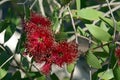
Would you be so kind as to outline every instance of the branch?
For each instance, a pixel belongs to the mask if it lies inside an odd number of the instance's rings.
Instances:
[[[75,37],[76,40],[76,43],[78,43],[77,32],[76,31],[75,24],[71,11],[69,6],[67,7],[69,12],[72,24],[75,34],[76,39]]]
[[[60,8],[62,6],[55,0],[52,1]]]
[[[9,0],[2,0],[1,2],[0,0],[0,5],[2,5],[4,3],[8,1],[11,1]]]
[[[112,11],[112,14],[114,12],[120,8],[120,4],[119,6],[114,7],[116,8],[111,9],[111,11],[109,11],[104,14],[104,17],[109,15],[109,13],[110,15]],[[97,20],[92,23],[95,24],[101,20]],[[86,28],[85,30],[87,30]]]
[[[89,8],[95,8],[106,7],[107,5],[107,3],[103,4],[101,4],[94,6],[86,7]],[[115,6],[120,5],[120,2],[116,2],[112,3],[112,2],[108,5],[113,6]]]
[[[43,0],[38,0],[40,8],[40,10],[43,16],[46,16],[45,13],[43,5]]]
[[[62,7],[60,10],[58,18],[60,19],[59,22],[59,23],[55,32],[56,33],[57,33],[61,30],[60,29],[62,23],[62,19],[61,16],[62,18],[62,13],[65,11],[66,7]]]
[[[7,63],[15,56],[13,55],[7,59],[0,67],[1,68]]]
[[[53,8],[51,4],[51,1],[49,0],[46,1],[48,2],[50,9],[50,11],[53,12]]]
[[[29,9],[31,10],[35,4],[36,4],[37,0],[35,0],[32,5],[31,5]]]

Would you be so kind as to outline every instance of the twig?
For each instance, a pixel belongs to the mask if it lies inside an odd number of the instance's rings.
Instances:
[[[106,12],[104,15],[104,17],[109,15],[109,13],[110,15],[112,11],[112,13],[120,8],[120,4],[119,6],[114,7],[116,8],[111,9],[111,11]],[[92,23],[95,24],[101,20],[97,20]],[[83,29],[86,31],[88,29]]]
[[[120,45],[120,42],[116,41],[115,43],[119,45]]]
[[[55,0],[52,1],[60,8],[62,6]]]
[[[73,80],[73,75],[75,70],[76,62],[74,66],[74,67],[71,73],[70,80]]]
[[[64,11],[65,11],[66,7],[62,7],[60,10],[59,15],[60,16],[58,16],[60,20],[59,19],[59,23],[55,32],[56,33],[57,33],[61,30],[60,29],[62,22],[62,18],[61,18]]]
[[[70,7],[69,6],[67,7],[71,18],[72,24],[75,34],[76,39],[76,43],[78,43],[77,32],[76,33],[75,23],[73,19],[72,12],[71,14]]]
[[[5,49],[3,45],[3,44],[0,43],[0,48],[2,48],[5,52]]]
[[[15,56],[13,55],[7,59],[0,67],[1,68],[7,63]]]
[[[83,39],[88,40],[88,41],[94,43],[92,44],[97,44],[97,43],[90,39],[86,37],[81,35],[78,33],[77,32],[77,37],[79,37]],[[75,35],[73,35],[66,41],[69,42],[70,42],[74,40],[75,39]],[[67,32],[66,33],[70,34],[74,34],[76,32],[69,32],[71,33]]]
[[[44,17],[45,15],[46,17],[43,5],[43,0],[38,0],[41,12],[41,13]]]
[[[51,4],[51,0],[47,0],[48,3],[50,8],[50,11],[53,12],[53,8]]]
[[[33,80],[28,73],[23,67],[21,64],[22,63],[17,62],[17,61],[14,57],[14,61],[15,61],[17,65],[20,69],[21,70],[26,74],[27,77],[28,75],[29,80]]]
[[[101,47],[108,45],[113,42],[109,42],[104,44],[103,44],[92,49],[93,50],[94,50]]]
[[[109,4],[109,1],[107,0],[106,1],[108,5],[109,11],[110,9],[110,14],[111,14],[114,25],[113,24],[114,30],[113,39],[112,44],[114,44],[116,40],[116,21],[113,14],[111,10],[111,8]],[[113,51],[111,50],[109,58],[108,70],[109,69],[111,60],[112,58]]]
[[[112,11],[109,11],[103,16],[107,16],[112,12],[112,13],[120,8],[120,5],[119,5],[114,8],[110,10]]]
[[[29,9],[31,10],[35,4],[36,4],[37,0],[35,0],[32,5],[31,5]]]
[[[111,8],[108,0],[106,0],[106,1],[108,5],[108,7],[110,11],[110,13],[112,17],[114,25],[113,24],[114,28],[114,33],[113,35],[114,39],[113,37],[114,40],[116,36],[116,21],[112,11],[111,12]]]
[[[11,1],[9,0],[2,0],[1,2],[0,0],[0,5],[2,5],[4,3],[8,1]]]
[[[92,73],[91,69],[92,69],[90,65],[90,71],[89,69],[90,76],[90,80],[92,80]]]
[[[103,4],[101,4],[94,6],[86,7],[89,8],[93,8],[106,7],[107,5],[107,3]],[[115,6],[120,5],[120,2],[116,2],[108,4],[111,6]]]

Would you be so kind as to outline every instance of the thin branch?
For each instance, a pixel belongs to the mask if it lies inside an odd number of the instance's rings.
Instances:
[[[1,2],[0,0],[0,5],[2,5],[4,3],[8,1],[11,1],[9,0],[2,0]]]
[[[38,0],[40,8],[40,10],[43,16],[46,16],[45,13],[43,5],[43,0]]]
[[[8,63],[14,56],[14,55],[10,57],[0,66],[1,69],[6,63]]]
[[[116,41],[118,42],[114,42],[118,45],[120,45],[120,42]]]
[[[3,45],[3,44],[0,43],[0,48],[2,48],[5,52],[5,49]]]
[[[74,67],[71,73],[70,80],[73,80],[73,76],[75,69],[76,64],[75,62]]]
[[[96,42],[86,37],[81,35],[78,33],[77,32],[77,37],[79,37],[83,39],[88,40],[88,41],[93,43],[94,44],[98,44]],[[75,35],[71,36],[67,41],[68,42],[70,42],[74,40],[75,39]],[[76,32],[74,32],[70,32],[71,35],[72,34]],[[69,35],[69,32],[67,32],[68,33]]]
[[[93,8],[106,7],[107,5],[107,3],[103,4],[101,4],[94,6],[86,7],[89,8]],[[116,6],[120,5],[120,2],[113,2],[115,3],[111,3],[108,5],[112,6]]]
[[[52,1],[60,8],[62,6],[55,0]]]
[[[47,0],[48,3],[50,8],[50,11],[53,12],[53,8],[51,4],[51,0]]]
[[[109,43],[101,44],[101,45],[94,48],[92,50],[98,49],[99,48],[110,44],[111,43],[113,42],[107,42]]]
[[[77,32],[76,31],[75,24],[72,13],[71,12],[69,5],[68,7],[67,7],[69,12],[72,24],[75,34],[76,38],[74,39],[76,39],[76,43],[78,43]]]
[[[57,33],[61,30],[60,29],[62,22],[62,18],[61,18],[63,13],[66,9],[66,7],[62,7],[60,10],[58,18],[60,19],[59,22],[59,23],[55,32],[56,33]]]
[[[112,11],[112,14],[114,12],[119,9],[120,9],[120,5],[118,6],[114,7],[116,8],[111,9],[111,11],[109,11],[104,14],[104,17],[109,15],[109,13],[110,15]],[[95,24],[100,21],[100,19],[95,21],[92,23]],[[88,29],[83,29],[86,31]]]
[[[31,5],[29,9],[31,10],[35,4],[36,4],[37,0],[35,0],[32,5]]]
[[[107,0],[106,1],[108,5],[109,11],[110,9],[110,14],[111,14],[114,25],[113,24],[114,30],[113,39],[112,43],[114,44],[116,40],[116,21],[112,11],[111,10],[111,6],[110,8],[109,1]],[[109,58],[108,70],[110,68],[110,64],[112,57],[113,51],[111,50]]]
[[[108,5],[108,7],[110,11],[110,13],[112,17],[114,25],[113,24],[114,28],[114,32],[113,36],[115,40],[116,34],[116,21],[112,11],[108,0],[106,0],[106,1]]]

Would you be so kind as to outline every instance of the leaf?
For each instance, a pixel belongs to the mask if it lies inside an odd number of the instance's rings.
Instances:
[[[81,7],[81,0],[76,0],[76,5],[77,11],[77,16],[80,16],[78,14],[79,14],[78,10],[79,11]]]
[[[103,13],[94,9],[86,8],[87,9],[82,9],[78,11],[78,17],[88,20],[98,20],[99,18],[99,17],[103,16]]]
[[[113,78],[114,77],[113,72],[113,70],[111,69],[106,70],[108,71],[100,72],[98,75],[99,78],[100,76],[100,79],[107,80],[109,80]]]
[[[100,25],[100,28],[107,32],[109,29],[106,25],[105,22],[102,21]]]
[[[5,30],[8,26],[9,22],[8,20],[3,20],[5,21],[1,21],[0,24],[0,33]]]
[[[87,62],[90,66],[94,68],[98,68],[98,69],[102,67],[99,61],[96,56],[92,53],[91,52],[87,54],[86,57]]]
[[[61,4],[64,6],[70,2],[72,0],[60,0]]]
[[[42,76],[36,79],[39,80],[46,80],[46,77],[44,75]]]
[[[73,70],[75,65],[76,64],[72,63],[68,65],[67,66],[67,70],[70,74]]]
[[[12,78],[9,79],[11,80],[21,80],[21,75],[20,71],[16,71],[12,77]]]
[[[50,79],[55,80],[59,80],[57,76],[54,74],[53,74],[49,76],[52,78]]]
[[[117,66],[113,71],[115,78],[114,76],[115,80],[120,80],[120,67]]]
[[[77,32],[81,35],[85,35],[85,31],[79,26],[77,28]]]
[[[8,70],[9,67],[10,66],[10,62],[12,61],[12,59],[9,60],[9,62],[6,63],[5,62],[11,57],[11,54],[12,54],[11,51],[7,46],[4,47],[5,48],[5,51],[2,52],[2,54],[0,54],[0,65],[3,65],[4,64],[4,66],[2,68],[4,68],[5,70]],[[7,51],[6,51],[7,50]],[[5,64],[4,63],[5,63]]]
[[[114,28],[114,23],[111,19],[103,17],[101,17],[99,18],[107,24],[111,26],[110,27]],[[116,22],[116,30],[119,31],[120,31],[120,23],[118,22]]]
[[[58,41],[60,41],[64,40],[68,38],[68,34],[64,32],[61,32],[55,35],[55,39]]]
[[[7,73],[7,71],[1,68],[0,69],[0,79],[2,79]]]
[[[90,33],[97,39],[101,41],[108,41],[112,39],[111,35],[99,27],[95,25],[87,24],[86,25]]]
[[[0,55],[4,50],[1,46],[0,49]]]
[[[6,28],[4,40],[5,42],[9,40],[15,31],[16,29],[16,25],[12,24],[11,24]]]

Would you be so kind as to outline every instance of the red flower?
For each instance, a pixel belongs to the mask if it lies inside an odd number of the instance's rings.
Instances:
[[[78,56],[78,50],[77,45],[73,42],[68,43],[66,42],[60,42],[56,47],[56,51],[53,53],[55,58],[56,58],[55,64],[59,65],[60,66],[61,66],[65,63],[69,64],[76,60]]]
[[[25,32],[30,33],[38,29],[38,26],[32,22],[30,21],[26,22],[23,22]]]
[[[120,47],[118,47],[115,52],[116,57],[120,58]]]
[[[24,22],[24,26],[26,34],[26,41],[25,45],[26,50],[25,55],[26,53],[33,57],[34,61],[38,63],[40,63],[45,62],[44,66],[41,69],[42,73],[47,74],[45,75],[49,74],[50,70],[51,70],[51,66],[52,64],[56,64],[61,67],[64,63],[70,64],[71,63],[77,59],[78,55],[78,51],[77,44],[73,42],[70,42],[68,43],[64,41],[65,42],[61,42],[59,43],[55,42],[55,38],[54,38],[52,30],[50,29],[51,23],[48,19],[39,15],[35,13],[32,13],[30,19],[30,21],[26,22]]]
[[[31,21],[36,24],[39,25],[43,26],[44,27],[50,27],[51,25],[51,24],[50,20],[36,13],[31,13],[30,21]]]
[[[118,59],[118,65],[120,65],[120,47],[118,47],[115,51],[115,55]]]
[[[49,63],[45,63],[41,69],[41,72],[46,75],[48,75],[50,72],[51,68],[51,64]]]
[[[38,29],[33,31],[33,32],[28,33],[27,36],[26,48],[28,52],[29,53],[33,55],[36,55],[37,57],[38,53],[42,53],[46,52],[47,49],[52,46],[54,42],[54,37],[53,39],[52,32],[50,30],[45,27],[43,28],[39,27]]]

